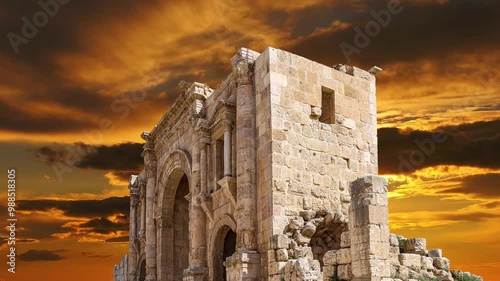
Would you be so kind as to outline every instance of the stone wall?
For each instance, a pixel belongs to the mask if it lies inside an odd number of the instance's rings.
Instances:
[[[259,189],[260,214],[259,221],[259,240],[261,252],[265,250],[269,243],[266,238],[278,234],[283,234],[291,218],[299,215],[301,210],[335,210],[347,216],[350,200],[349,183],[364,175],[377,173],[377,155],[375,79],[373,75],[357,68],[344,66],[337,69],[322,65],[290,53],[272,48],[267,48],[257,60],[255,70],[256,86],[258,137],[261,150],[258,157],[260,166]],[[318,121],[322,113],[322,100],[326,94],[334,98],[334,105],[326,106],[325,111],[333,109],[331,121]],[[262,261],[265,275],[268,262],[265,255]]]
[[[122,257],[119,264],[115,265],[114,270],[114,281],[127,281],[128,271],[128,256],[126,255]]]
[[[267,130],[273,141],[270,148],[272,165],[271,172],[272,180],[273,216],[275,220],[273,224],[273,234],[281,233],[286,224],[286,218],[297,215],[300,210],[317,210],[321,209],[340,210],[347,215],[350,200],[349,183],[368,174],[377,174],[377,150],[375,88],[375,77],[367,72],[356,68],[337,69],[328,67],[284,51],[268,48],[265,52],[269,57],[269,75],[270,107],[263,107],[263,111],[270,111],[271,123]],[[334,97],[335,103],[333,114],[335,118],[332,123],[325,123],[318,120],[322,112],[322,94],[325,90]]]

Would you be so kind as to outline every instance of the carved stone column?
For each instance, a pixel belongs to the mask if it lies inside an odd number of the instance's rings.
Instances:
[[[147,180],[143,178],[139,180],[140,190],[140,214],[139,214],[141,218],[140,223],[139,234],[139,238],[144,239],[145,239],[146,223],[146,186]]]
[[[232,121],[228,120],[225,120],[224,123],[225,130],[224,135],[224,174],[225,178],[227,176],[231,177],[232,175],[231,159],[232,153],[231,155],[231,150],[232,142],[231,144],[232,125]]]
[[[206,145],[201,145],[207,141],[203,141],[203,132],[207,126],[207,121],[203,118],[203,114],[196,114],[192,120],[194,129],[197,133],[193,134],[193,145],[192,149],[193,159],[191,179],[191,192],[186,198],[189,202],[189,225],[190,245],[189,268],[184,271],[184,281],[205,281],[208,277],[208,272],[206,252],[207,247],[206,236],[206,217],[204,212],[200,205],[200,200],[197,199],[199,194],[203,192],[206,187]],[[197,99],[203,99],[203,95],[196,95]],[[203,106],[199,111],[203,113],[204,109]]]
[[[140,201],[140,196],[138,184],[138,179],[136,175],[132,175],[130,181],[129,185],[130,193],[130,201],[129,234],[130,238],[129,239],[128,269],[127,276],[127,281],[136,281],[137,271],[137,263],[138,265],[137,256],[137,249],[136,245],[137,233],[137,211],[138,205]]]
[[[199,145],[200,149],[200,186],[201,192],[207,192],[207,143],[200,141]]]
[[[257,210],[256,206],[257,198],[256,171],[256,110],[253,77],[254,68],[253,54],[247,49],[242,49],[232,58],[233,72],[237,81],[236,97],[236,123],[237,195],[237,213],[236,217],[237,225],[237,236],[236,253],[225,262],[227,268],[228,280],[258,280],[260,273],[260,256],[257,251]]]
[[[171,238],[173,234],[172,217],[161,216],[157,216],[155,220],[157,229],[156,228],[157,238],[157,265],[158,271],[157,276],[158,280],[168,280],[168,254],[167,249],[172,246],[168,244],[169,238]]]
[[[146,188],[146,281],[156,281],[156,230],[154,218],[154,203],[156,180],[156,173],[157,169],[156,164],[156,158],[154,154],[154,142],[149,134],[150,133],[143,133],[141,137],[146,141],[143,154],[145,165],[145,169],[147,181]]]

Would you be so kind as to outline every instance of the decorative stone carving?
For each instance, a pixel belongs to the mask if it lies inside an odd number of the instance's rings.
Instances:
[[[252,86],[253,84],[253,70],[254,66],[253,63],[249,63],[245,61],[239,61],[233,68],[233,70],[235,74],[238,87],[243,86]]]
[[[191,255],[192,253],[192,258],[196,260],[206,260],[206,257],[207,251],[206,247],[198,247],[193,249]]]

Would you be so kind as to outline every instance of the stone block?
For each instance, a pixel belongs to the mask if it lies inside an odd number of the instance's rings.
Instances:
[[[337,256],[336,254],[337,250],[330,250],[325,253],[323,257],[323,264],[326,265],[337,265]]]
[[[272,237],[272,245],[273,249],[288,249],[290,245],[290,238],[285,234],[277,234]]]
[[[311,247],[298,247],[294,249],[294,256],[296,259],[303,258],[313,259],[313,255]]]
[[[338,276],[340,280],[351,280],[353,277],[352,269],[351,268],[351,264],[345,264],[343,265],[339,265],[337,269],[338,271]]]
[[[343,233],[342,231],[340,243],[341,248],[347,248],[351,246],[350,233],[349,231],[344,231]]]
[[[426,239],[422,238],[413,238],[407,240],[405,246],[405,252],[410,253],[414,253],[422,255],[426,255],[427,250],[426,249]]]
[[[319,261],[317,260],[311,260],[309,261],[310,263],[310,269],[314,271],[320,271],[321,269],[321,265]]]
[[[389,261],[391,265],[398,265],[399,267],[400,263],[399,258],[399,254],[393,254],[392,252],[389,256]]]
[[[349,248],[343,248],[345,249],[340,249],[336,251],[336,259],[338,264],[346,264],[351,263],[351,249]]]
[[[316,230],[317,227],[311,222],[310,221],[306,223],[301,232],[303,236],[305,236],[310,238],[311,237],[315,234]]]
[[[390,255],[391,254],[394,254],[399,255],[400,253],[400,249],[399,247],[395,247],[391,246],[389,250]]]
[[[290,220],[289,227],[292,230],[299,230],[303,228],[304,224],[304,219],[302,217],[298,216],[297,216]]]
[[[445,270],[449,270],[450,268],[450,263],[449,259],[448,259],[444,257],[434,257],[433,260],[433,264],[435,268]]]
[[[431,258],[438,257],[442,257],[442,249],[438,248],[434,248],[434,249],[429,250],[427,255],[429,256],[427,257],[433,257]]]
[[[305,221],[309,221],[315,218],[316,216],[316,211],[310,210],[303,210],[305,211],[300,211],[300,215]]]
[[[284,273],[285,265],[286,267],[287,262],[274,262],[269,264],[269,268],[268,270],[270,275],[280,274]]]
[[[285,267],[284,269],[285,273],[289,273],[294,271],[294,267],[296,260],[288,260],[286,263]]]
[[[311,238],[303,235],[298,231],[297,231],[293,234],[293,238],[297,244],[301,246],[308,245],[310,242]]]
[[[431,257],[427,257],[423,256],[421,257],[422,269],[429,270],[430,270],[434,269],[433,262],[433,258]]]
[[[295,263],[294,267],[294,271],[306,271],[310,270],[309,261],[307,258],[299,258]]]
[[[390,235],[389,242],[390,240],[390,245],[394,247],[399,247],[399,243],[397,235],[391,233]]]
[[[288,251],[285,249],[280,249],[276,250],[276,260],[279,261],[287,261],[288,259]]]
[[[303,209],[306,210],[311,210],[312,208],[312,202],[311,198],[310,198],[306,196],[306,197],[303,198]]]
[[[317,227],[324,223],[325,221],[324,217],[318,217],[320,218],[315,218],[310,221],[311,222]]]
[[[407,267],[413,270],[420,270],[421,266],[422,268],[421,260],[421,256],[417,254],[408,253],[404,253],[399,255],[399,260],[401,264],[402,265]]]

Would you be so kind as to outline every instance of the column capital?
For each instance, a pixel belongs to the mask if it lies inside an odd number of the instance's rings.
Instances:
[[[137,175],[131,175],[129,183],[130,195],[130,201],[133,206],[137,205],[140,197],[140,189],[139,184],[140,186],[140,181]]]
[[[254,66],[253,63],[251,63],[244,61],[240,61],[235,65],[233,65],[233,72],[235,75],[236,80],[237,84],[238,87],[243,86],[253,86],[253,70]]]
[[[234,122],[233,121],[229,119],[225,119],[223,122],[223,125],[226,131],[231,131],[233,127]]]
[[[236,78],[237,85],[238,87],[243,86],[253,86],[253,80],[254,60],[259,54],[251,50],[245,48],[241,48],[236,55],[232,57],[231,61],[233,69],[233,72]]]
[[[199,119],[197,124],[195,128],[195,130],[199,137],[200,143],[200,149],[201,147],[201,143],[208,144],[210,143],[211,136],[210,135],[210,131],[209,124],[208,120],[204,119]]]

